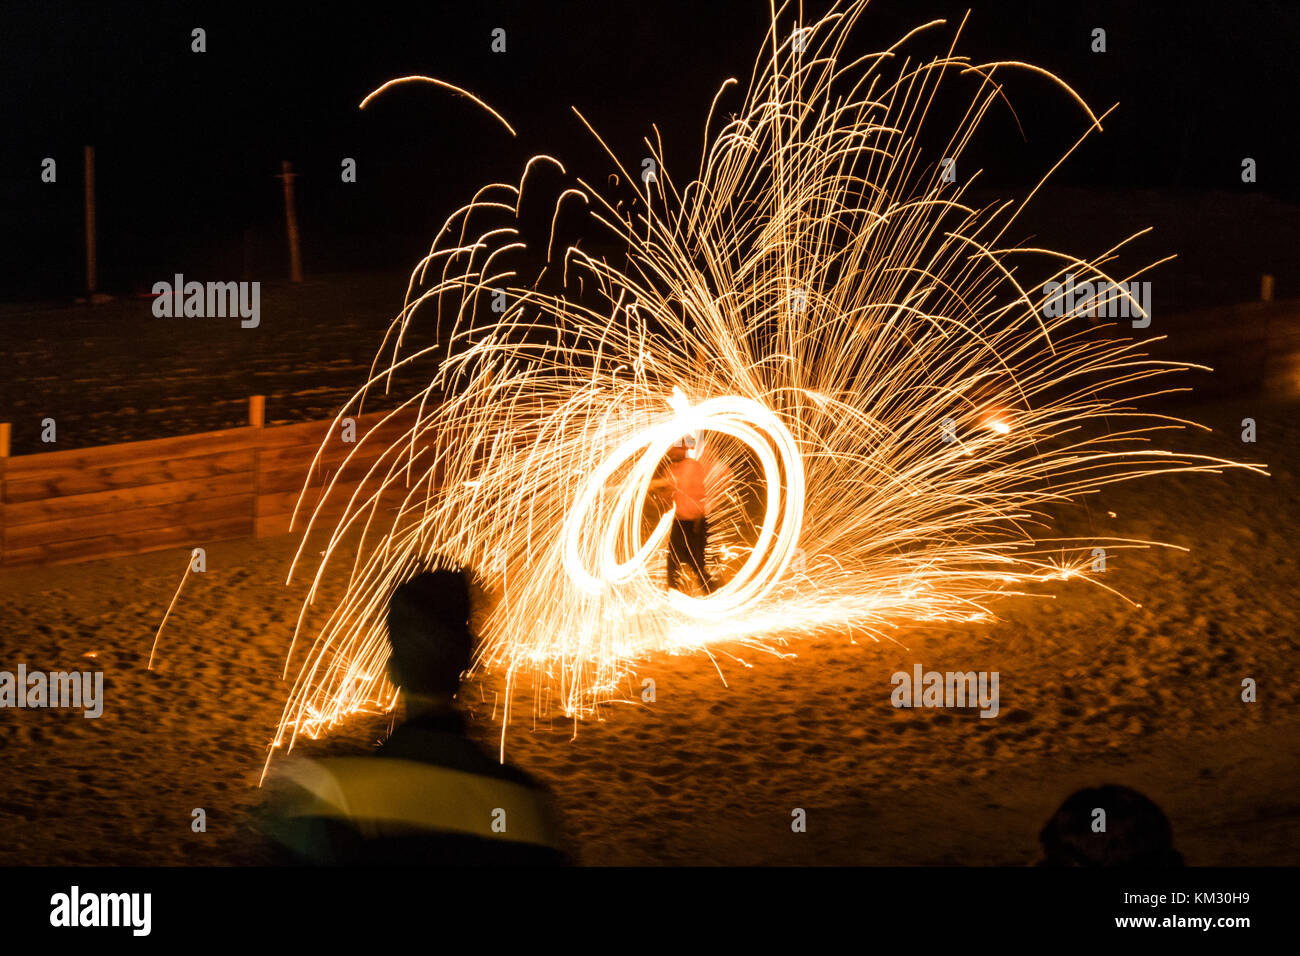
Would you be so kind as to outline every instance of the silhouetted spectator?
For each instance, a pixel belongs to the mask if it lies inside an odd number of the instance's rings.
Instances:
[[[1106,785],[1099,787],[1082,789],[1069,796],[1044,827],[1039,836],[1045,855],[1039,866],[1118,867],[1175,867],[1184,865],[1182,857],[1173,847],[1172,829],[1169,821],[1157,805],[1141,793],[1123,786]],[[1099,833],[1093,828],[1097,809],[1105,810],[1105,831]]]
[[[495,760],[467,738],[464,723],[453,702],[462,674],[469,666],[472,649],[469,590],[463,573],[442,570],[422,573],[394,590],[387,617],[390,644],[389,675],[404,696],[407,718],[372,756],[297,761],[285,771],[296,787],[275,828],[275,839],[289,850],[295,862],[334,865],[550,865],[565,863],[547,790],[525,772]]]

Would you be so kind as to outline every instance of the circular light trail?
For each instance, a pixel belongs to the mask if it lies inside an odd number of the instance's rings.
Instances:
[[[748,559],[728,583],[702,599],[673,590],[665,598],[674,609],[695,618],[714,619],[741,612],[756,604],[772,589],[794,556],[804,512],[805,478],[797,442],[777,416],[756,401],[736,396],[714,398],[690,407],[677,391],[673,400],[676,415],[623,441],[586,479],[563,523],[563,565],[570,579],[583,593],[594,594],[632,582],[649,588],[648,562],[670,533],[675,507],[662,516],[647,540],[642,539],[643,514],[652,477],[670,447],[684,435],[712,432],[733,436],[754,452],[762,468],[767,491],[763,520]],[[610,483],[622,470],[626,473],[614,490],[612,504],[602,508],[601,501],[610,499]],[[595,551],[594,568],[587,562]],[[620,562],[619,553],[630,555]]]

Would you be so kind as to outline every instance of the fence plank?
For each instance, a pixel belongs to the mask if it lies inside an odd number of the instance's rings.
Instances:
[[[382,480],[396,462],[391,456],[375,467],[381,455],[377,452],[369,455],[359,455],[344,465],[339,462],[319,464],[312,468],[310,455],[287,463],[274,462],[270,463],[263,462],[259,470],[259,492],[299,491],[310,480],[309,487],[323,487],[341,473],[344,481],[354,481],[362,479],[374,469],[372,480]],[[416,471],[422,471],[422,458],[416,460]]]
[[[4,524],[10,528],[41,522],[51,522],[96,516],[111,512],[115,514],[152,506],[192,502],[196,504],[233,495],[253,493],[251,467],[248,471],[225,474],[212,477],[144,485],[107,491],[47,498],[5,505],[3,515]],[[200,504],[195,510],[203,510]]]
[[[263,470],[272,470],[288,466],[298,466],[305,476],[307,467],[312,463],[319,449],[318,445],[293,445],[266,449],[259,451],[259,459]],[[355,451],[355,458],[373,461],[383,453],[386,446],[378,442],[368,442],[363,445],[344,444],[340,443],[327,446],[320,459],[320,463],[327,466],[336,467],[344,461]]]
[[[4,503],[14,504],[64,496],[85,494],[157,484],[215,477],[222,475],[251,472],[253,468],[252,450],[242,449],[164,461],[151,461],[84,469],[66,468],[57,472],[21,478],[10,477],[5,486]]]
[[[246,534],[252,522],[252,509],[255,496],[249,492],[199,502],[181,501],[102,514],[60,519],[5,528],[7,544],[14,549],[38,547],[58,542],[140,532],[153,528],[186,527],[242,514]]]
[[[248,519],[246,513],[233,516],[173,526],[151,528],[135,531],[7,549],[4,556],[4,566],[39,564],[62,564],[80,561],[127,556],[169,548],[202,546],[213,541],[242,537],[248,533]]]
[[[145,441],[18,456],[8,460],[11,476],[26,478],[64,474],[71,470],[105,468],[110,466],[152,461],[171,460],[249,448],[256,430],[245,426],[239,428]]]

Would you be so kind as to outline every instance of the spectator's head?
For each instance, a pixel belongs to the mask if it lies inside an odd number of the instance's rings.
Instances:
[[[468,585],[464,573],[457,571],[440,570],[423,572],[398,587],[390,599],[387,620],[390,647],[389,673],[392,680],[407,694],[429,697],[452,696],[458,691],[461,673],[469,667],[472,648],[472,637],[469,630],[470,602]]]
[[[1039,866],[1121,867],[1163,867],[1183,865],[1182,857],[1173,847],[1171,824],[1159,807],[1141,793],[1126,787],[1107,785],[1082,789],[1069,796],[1044,827],[1039,836],[1045,855]],[[1093,828],[1101,818],[1095,813],[1099,809],[1105,812],[1105,831],[1099,832]]]

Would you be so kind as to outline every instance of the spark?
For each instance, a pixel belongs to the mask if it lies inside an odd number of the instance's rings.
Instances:
[[[616,168],[598,188],[579,178],[556,188],[547,228],[534,238],[520,209],[546,195],[540,169],[568,175],[550,156],[531,159],[518,182],[489,185],[449,218],[419,265],[368,381],[338,418],[424,360],[439,364],[388,418],[410,424],[351,494],[317,569],[294,639],[325,576],[341,563],[346,585],[300,668],[271,748],[291,747],[298,734],[318,736],[352,713],[391,710],[398,698],[387,678],[384,610],[391,591],[433,557],[473,569],[500,596],[482,626],[473,670],[503,673],[502,748],[513,687],[529,679],[575,721],[592,714],[648,655],[747,649],[785,657],[787,641],[823,631],[864,632],[878,640],[908,623],[990,622],[990,603],[1054,581],[1091,580],[1089,539],[1046,539],[1052,509],[1135,477],[1264,467],[1162,449],[1153,440],[1195,424],[1141,409],[1146,400],[1179,391],[1167,379],[1190,367],[1151,359],[1118,328],[1045,312],[1043,286],[1070,273],[1088,281],[1111,281],[1101,269],[1131,237],[1094,260],[1002,240],[1041,182],[1021,202],[974,208],[961,185],[944,178],[945,158],[957,163],[989,111],[1009,101],[1002,82],[1020,70],[1050,78],[1081,111],[1082,134],[1047,175],[1104,121],[1061,79],[1017,61],[977,64],[952,52],[927,60],[902,53],[944,20],[926,23],[878,55],[847,60],[839,55],[866,3],[846,2],[813,24],[793,24],[778,9],[742,106],[717,111],[727,81],[708,107],[700,169],[679,189],[657,140],[645,140],[657,174],[642,182],[583,119]],[[653,513],[646,492],[669,446],[688,433],[708,468],[713,560],[725,583],[711,595],[666,590],[661,571],[671,512]],[[962,121],[931,145],[926,118],[949,78],[973,89]],[[619,248],[619,256],[589,253],[561,229],[560,206]],[[436,334],[418,348],[417,314],[436,318]],[[522,279],[529,251],[545,257],[536,281]],[[1107,539],[1110,549],[1153,544]],[[302,539],[318,526],[319,504]]]
[[[184,584],[188,578],[189,574],[193,567],[194,556],[192,552],[187,558],[187,565],[171,601],[160,623],[153,642],[146,669],[152,671],[152,664],[163,629],[179,597]]]

